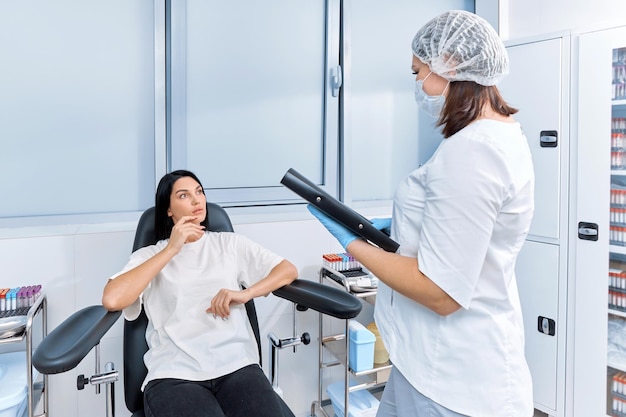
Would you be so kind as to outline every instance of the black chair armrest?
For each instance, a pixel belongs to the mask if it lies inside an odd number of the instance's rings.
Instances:
[[[312,281],[301,279],[297,279],[290,284],[273,291],[273,294],[279,297],[295,303],[299,306],[312,309],[321,313],[341,319],[348,319],[356,317],[360,312],[362,308],[362,304],[358,298],[343,290]]]
[[[34,367],[43,374],[55,374],[65,372],[75,368],[108,331],[120,316],[121,312],[109,312],[100,305],[87,307],[74,313],[63,322],[43,339],[35,351],[32,358]]]

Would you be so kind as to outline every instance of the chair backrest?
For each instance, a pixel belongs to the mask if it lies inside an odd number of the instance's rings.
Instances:
[[[140,316],[134,321],[124,320],[124,389],[126,405],[129,411],[135,413],[143,408],[143,394],[141,390],[141,386],[147,374],[147,370],[143,361],[143,357],[148,348],[145,338],[145,333],[148,321],[143,308]],[[156,240],[154,216],[154,207],[146,210],[139,219],[134,241],[133,252],[143,247],[155,244]],[[213,203],[207,203],[208,229],[215,232],[233,232],[233,227],[228,215],[222,207]],[[261,358],[261,350],[259,326],[256,311],[253,300],[249,300],[245,305],[256,340],[259,352],[259,358]]]

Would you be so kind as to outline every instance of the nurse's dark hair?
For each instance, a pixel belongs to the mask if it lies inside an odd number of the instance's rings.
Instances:
[[[444,106],[439,120],[437,125],[442,127],[443,137],[448,138],[480,117],[483,108],[485,103],[489,103],[492,109],[497,113],[503,116],[509,116],[518,112],[518,110],[508,105],[501,95],[496,86],[484,86],[471,81],[456,81],[450,83]]]
[[[158,184],[155,196],[155,233],[158,241],[169,238],[174,225],[173,221],[168,215],[168,210],[170,206],[170,200],[174,184],[178,179],[186,177],[191,177],[202,186],[201,182],[195,174],[186,170],[177,170],[163,176]],[[207,211],[205,219],[201,224],[208,230],[208,220],[209,214]]]

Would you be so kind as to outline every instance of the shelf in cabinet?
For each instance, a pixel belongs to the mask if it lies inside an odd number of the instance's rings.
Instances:
[[[613,100],[611,101],[611,105],[615,107],[619,107],[623,106],[626,107],[626,99],[619,99],[617,100]]]
[[[609,251],[612,253],[626,254],[626,246],[612,245],[613,244],[609,245]]]
[[[622,365],[618,364],[608,361],[607,363],[607,367],[609,367],[615,370],[623,372],[626,372],[626,367]]]
[[[611,175],[614,176],[626,176],[626,169],[611,169]]]
[[[626,312],[624,311],[623,311],[610,308],[608,310],[608,314],[621,317],[626,318]]]

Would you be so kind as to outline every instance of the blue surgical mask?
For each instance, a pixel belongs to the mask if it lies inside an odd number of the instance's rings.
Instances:
[[[419,107],[427,114],[435,119],[439,119],[445,102],[445,95],[443,95],[448,88],[449,82],[441,95],[433,96],[428,95],[423,89],[423,82],[433,73],[431,72],[422,80],[417,80],[415,88],[415,99]]]

